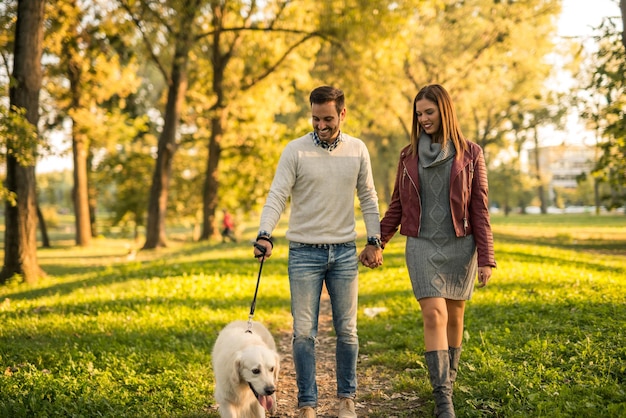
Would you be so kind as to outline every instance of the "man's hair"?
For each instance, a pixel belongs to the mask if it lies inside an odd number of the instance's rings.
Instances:
[[[310,97],[310,104],[323,104],[334,101],[336,109],[339,115],[344,108],[345,104],[345,99],[343,91],[337,88],[330,86],[321,86],[316,88],[311,92]]]

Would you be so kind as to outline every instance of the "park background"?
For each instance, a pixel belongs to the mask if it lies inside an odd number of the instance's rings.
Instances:
[[[460,416],[624,416],[624,325],[625,265],[624,73],[623,16],[615,0],[613,12],[585,26],[585,34],[559,33],[560,16],[573,7],[592,20],[591,3],[553,0],[503,1],[213,1],[191,0],[101,2],[65,0],[50,2],[20,0],[0,3],[3,157],[6,161],[4,255],[0,294],[0,415],[5,416],[215,416],[209,351],[218,329],[230,320],[245,317],[257,268],[250,245],[279,153],[288,141],[310,130],[308,91],[319,84],[335,84],[346,90],[348,111],[345,131],[364,139],[370,150],[382,211],[388,202],[399,151],[408,140],[412,100],[419,87],[435,81],[444,84],[454,97],[465,134],[484,148],[488,166],[498,267],[493,285],[475,295],[467,316],[465,364],[455,400]],[[385,250],[385,269],[362,272],[360,327],[364,387],[358,410],[368,417],[419,416],[432,411],[421,353],[420,318],[403,266],[401,237]],[[284,225],[276,231],[278,251],[266,268],[258,316],[280,337],[289,331]],[[538,153],[554,144],[587,146],[592,156],[570,189],[555,189]],[[16,66],[24,47],[41,51],[41,84],[34,112],[24,114],[13,100],[25,86],[19,71],[34,73],[33,66]],[[44,5],[41,43],[17,41],[38,31],[37,25],[18,25],[19,11],[36,4]],[[220,243],[219,216],[225,208],[236,215],[239,243]],[[26,207],[10,180],[20,176],[36,198]],[[49,171],[43,163],[69,154],[71,162]],[[15,227],[28,224],[28,235]]]

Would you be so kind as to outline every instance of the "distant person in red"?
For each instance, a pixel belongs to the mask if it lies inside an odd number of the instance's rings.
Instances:
[[[228,211],[224,210],[223,213],[223,222],[222,237],[222,241],[224,244],[228,238],[232,242],[237,242],[234,231],[234,223],[233,219],[231,215]]]

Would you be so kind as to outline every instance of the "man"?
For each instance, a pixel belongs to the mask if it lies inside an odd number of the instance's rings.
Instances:
[[[341,132],[340,127],[346,115],[344,94],[341,90],[330,86],[322,86],[313,90],[310,95],[313,132],[290,142],[282,152],[261,217],[259,234],[256,241],[266,249],[263,259],[271,257],[273,244],[271,234],[285,208],[287,200],[291,197],[291,211],[286,237],[289,242],[289,258],[288,265],[293,323],[293,353],[298,391],[298,416],[302,418],[315,418],[318,399],[315,352],[321,292],[325,283],[331,300],[334,327],[337,336],[336,353],[336,376],[340,418],[356,417],[354,402],[357,386],[356,367],[358,352],[357,319],[358,287],[358,259],[356,254],[354,196],[356,190],[367,232],[368,240],[365,252],[369,267],[376,267],[382,263],[378,201],[374,185],[368,150],[362,141]],[[255,257],[262,253],[255,247]]]

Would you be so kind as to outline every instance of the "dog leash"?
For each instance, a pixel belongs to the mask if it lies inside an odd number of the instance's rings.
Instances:
[[[261,276],[264,260],[264,256],[266,252],[266,248],[263,246],[255,242],[253,245],[262,253],[254,257],[261,258],[257,281],[254,296],[251,304],[249,316],[248,321],[248,329],[245,331],[248,333],[252,333],[251,328],[252,330],[252,322],[254,315],[256,304],[257,297]]]

